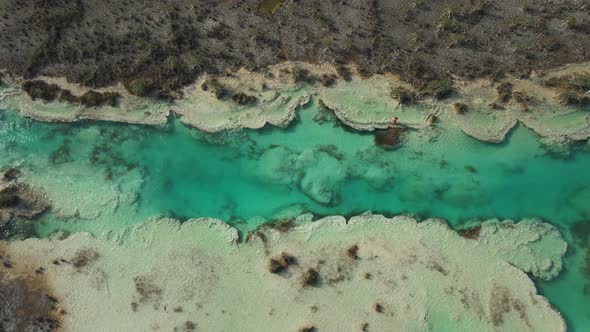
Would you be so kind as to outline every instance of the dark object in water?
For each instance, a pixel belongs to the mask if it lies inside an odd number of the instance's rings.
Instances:
[[[2,175],[2,179],[6,181],[12,181],[17,179],[22,173],[19,169],[10,167],[5,167],[0,170],[3,174]]]
[[[286,219],[288,220],[284,220],[269,224],[265,224],[262,226],[274,229],[282,233],[288,232],[289,231],[296,225],[294,219]]]
[[[17,206],[20,200],[19,196],[18,195],[16,187],[12,186],[11,186],[0,189],[0,208],[13,208]]]
[[[466,165],[465,168],[469,173],[475,174],[477,173],[477,169],[474,167],[470,165]]]
[[[36,192],[28,185],[14,181],[10,181],[8,184],[2,183],[5,181],[0,180],[0,226],[5,225],[14,218],[33,219],[40,215],[50,206],[42,195]]]
[[[375,145],[385,148],[392,148],[396,146],[400,143],[400,139],[402,135],[407,129],[403,127],[393,127],[387,129],[378,131],[375,135],[374,139]]]

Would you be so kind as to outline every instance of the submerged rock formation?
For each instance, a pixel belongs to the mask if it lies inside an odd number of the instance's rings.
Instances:
[[[15,218],[28,219],[32,219],[38,216],[48,208],[49,204],[43,195],[34,190],[32,187],[19,181],[20,171],[13,168],[4,168],[0,170],[0,227],[7,223]]]
[[[376,145],[381,147],[390,149],[395,147],[399,145],[403,134],[407,129],[403,127],[393,127],[383,130],[377,131],[374,140]]]

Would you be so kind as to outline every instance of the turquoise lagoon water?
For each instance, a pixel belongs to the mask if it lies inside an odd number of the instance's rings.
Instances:
[[[80,195],[91,195],[97,185],[128,188],[136,197],[97,218],[86,219],[75,217],[63,219],[50,212],[34,225],[36,236],[47,236],[56,230],[100,232],[118,229],[153,217],[171,216],[183,219],[204,216],[222,218],[243,231],[252,230],[262,223],[286,218],[306,212],[322,215],[340,214],[349,215],[371,211],[391,215],[403,213],[414,214],[419,218],[440,217],[457,226],[469,220],[496,217],[516,220],[528,217],[541,218],[559,226],[572,246],[566,260],[566,270],[557,280],[537,283],[541,290],[566,317],[570,330],[584,331],[590,326],[590,294],[584,293],[585,277],[582,271],[587,244],[570,231],[570,225],[590,218],[590,146],[586,143],[577,145],[566,151],[556,152],[546,149],[532,132],[522,127],[516,128],[504,144],[489,144],[475,140],[454,129],[410,132],[402,146],[392,151],[374,146],[373,135],[346,130],[333,121],[317,121],[321,111],[313,104],[300,111],[297,122],[286,129],[241,130],[214,134],[205,134],[186,127],[174,118],[163,128],[104,123],[48,124],[28,120],[11,111],[0,112],[0,165],[18,166],[38,177],[73,177]]]

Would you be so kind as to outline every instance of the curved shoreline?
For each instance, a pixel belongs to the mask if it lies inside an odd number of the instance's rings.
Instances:
[[[25,116],[44,122],[73,122],[83,120],[108,121],[158,126],[165,124],[171,112],[178,115],[184,124],[209,133],[240,128],[259,129],[268,124],[285,129],[295,118],[297,110],[313,100],[320,101],[333,112],[343,124],[359,131],[372,131],[391,127],[391,117],[396,116],[401,124],[411,128],[425,130],[431,127],[455,126],[476,139],[493,143],[503,142],[509,132],[519,121],[550,143],[586,140],[590,138],[590,115],[582,108],[560,106],[557,102],[555,90],[540,85],[539,80],[524,80],[509,78],[503,81],[512,84],[515,90],[521,91],[534,100],[532,106],[510,101],[504,110],[491,110],[497,98],[495,85],[487,81],[459,82],[456,86],[456,93],[444,101],[426,99],[415,104],[405,105],[389,95],[391,88],[408,86],[392,75],[377,75],[367,78],[360,78],[356,73],[349,81],[339,80],[330,86],[322,86],[317,83],[297,82],[290,72],[302,69],[316,76],[337,76],[336,69],[330,65],[314,65],[306,63],[285,63],[268,68],[265,73],[253,73],[242,69],[227,77],[215,77],[224,87],[231,91],[249,94],[257,98],[254,104],[241,105],[231,100],[218,99],[210,92],[202,90],[199,86],[208,79],[207,75],[199,78],[195,84],[185,87],[181,97],[172,103],[130,95],[121,85],[109,88],[95,89],[99,92],[115,92],[121,95],[118,107],[88,107],[64,103],[34,101],[19,89],[16,82],[9,82],[7,87],[1,92],[0,107],[17,109]],[[91,90],[67,82],[63,79],[43,77],[39,79],[72,91],[76,96]],[[551,77],[573,71],[590,72],[588,63],[561,68],[545,75]],[[455,103],[465,104],[466,111],[460,114],[452,110]]]

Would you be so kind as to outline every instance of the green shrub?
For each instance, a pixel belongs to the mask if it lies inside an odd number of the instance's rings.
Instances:
[[[455,114],[460,115],[466,113],[468,109],[468,106],[465,104],[460,102],[456,102],[454,103],[453,104],[453,109],[455,113]]]
[[[221,99],[226,94],[226,90],[225,88],[217,79],[213,78],[208,78],[202,83],[201,87],[203,91],[209,91],[214,94],[217,99]]]
[[[563,24],[566,28],[571,29],[575,29],[577,25],[577,21],[575,16],[570,16],[566,18]]]
[[[565,89],[561,91],[560,92],[557,97],[560,103],[564,105],[577,105],[582,104],[583,98],[575,90],[571,89]]]
[[[88,107],[97,107],[106,105],[116,107],[118,99],[121,96],[117,93],[113,92],[109,92],[101,93],[91,90],[82,95],[79,99],[81,104]]]
[[[286,1],[287,0],[262,0],[258,8],[258,12],[262,14],[272,14],[278,10]]]
[[[70,90],[64,89],[63,89],[60,94],[59,99],[60,102],[64,102],[73,103],[79,102],[79,101],[78,97],[74,96],[71,92]]]
[[[451,81],[447,79],[435,79],[425,83],[422,89],[423,94],[428,95],[426,96],[431,96],[437,99],[442,99],[450,95],[454,90]]]
[[[414,103],[415,99],[416,101],[416,96],[415,92],[411,90],[404,87],[393,87],[390,92],[390,96],[395,99],[399,101],[402,104],[409,104]]]
[[[22,88],[30,97],[34,100],[39,98],[46,102],[50,102],[55,100],[58,96],[61,90],[59,86],[55,84],[49,84],[41,80],[31,80],[23,83]]]
[[[574,73],[556,77],[552,77],[544,81],[545,86],[561,88],[566,89],[572,89],[579,92],[585,92],[590,90],[590,73]]]
[[[152,79],[146,78],[139,78],[131,81],[125,84],[125,89],[126,88],[128,92],[134,95],[143,97],[149,94],[154,88],[154,83]]]
[[[254,96],[249,95],[242,92],[238,92],[240,93],[237,93],[232,96],[232,100],[237,103],[241,105],[245,105],[250,104],[256,102],[257,98]]]
[[[564,83],[564,87],[569,88],[575,89],[576,91],[584,93],[590,90],[590,73],[576,73],[578,74],[573,74],[568,77],[570,78],[566,78]]]
[[[512,97],[513,85],[508,82],[504,82],[502,83],[496,87],[496,90],[498,94],[498,100],[502,103],[506,103],[512,99]]]
[[[589,99],[586,94],[590,89],[590,73],[574,73],[572,74],[565,75],[558,77],[553,77],[544,81],[545,86],[551,87],[559,89],[559,92],[557,98],[562,105],[579,105],[587,103]]]
[[[299,67],[295,67],[292,69],[292,73],[293,81],[296,83],[302,82],[309,83],[313,83],[317,78],[310,74],[310,72],[306,69]]]

